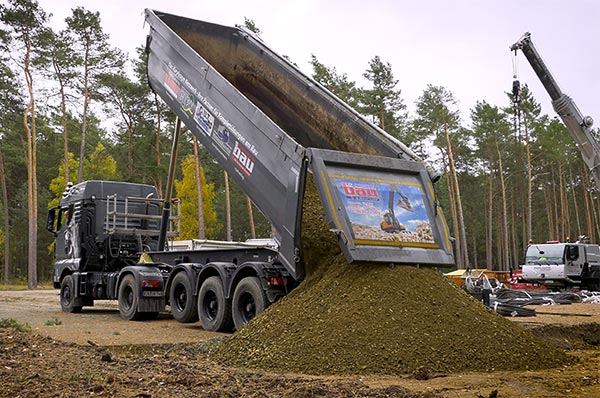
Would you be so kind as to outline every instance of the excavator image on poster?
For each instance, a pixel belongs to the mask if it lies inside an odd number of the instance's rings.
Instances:
[[[396,205],[407,211],[413,212],[414,211],[407,196],[402,193],[397,187],[396,185],[392,185],[389,192],[388,207],[387,211],[383,215],[383,219],[380,224],[381,231],[382,230],[389,233],[396,233],[406,231],[406,227],[398,221],[395,214],[394,205],[395,194],[397,193],[400,197]]]

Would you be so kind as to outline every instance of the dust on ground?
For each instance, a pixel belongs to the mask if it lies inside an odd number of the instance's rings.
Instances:
[[[575,315],[544,315],[533,318],[509,318],[518,323],[542,320],[538,325],[525,325],[538,335],[565,350],[570,357],[577,359],[575,364],[537,371],[474,372],[453,374],[406,374],[394,376],[319,376],[246,370],[220,365],[210,360],[210,353],[226,335],[203,331],[198,324],[180,324],[165,314],[155,321],[137,322],[120,320],[115,302],[98,302],[96,307],[84,309],[82,314],[61,313],[57,289],[36,291],[0,291],[0,319],[17,319],[20,324],[29,323],[33,331],[25,334],[10,327],[0,329],[0,397],[73,397],[88,396],[121,397],[345,397],[445,397],[449,398],[514,397],[597,397],[600,390],[600,347],[598,343],[600,304],[583,303],[538,308],[540,312],[570,313]]]

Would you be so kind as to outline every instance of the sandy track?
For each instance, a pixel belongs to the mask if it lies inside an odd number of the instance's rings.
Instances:
[[[0,318],[11,318],[16,320],[20,323],[28,323],[36,333],[49,336],[58,340],[80,344],[86,344],[90,341],[103,345],[147,344],[193,342],[220,335],[216,333],[204,331],[199,323],[187,324],[182,324],[174,320],[168,312],[161,313],[157,320],[138,322],[124,320],[120,318],[116,301],[97,301],[93,307],[84,307],[83,312],[78,314],[71,314],[62,312],[59,302],[59,290],[23,290],[21,291],[0,291]]]

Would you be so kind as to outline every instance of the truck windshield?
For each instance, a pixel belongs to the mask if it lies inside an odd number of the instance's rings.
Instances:
[[[527,249],[526,258],[526,264],[539,264],[550,263],[559,264],[563,263],[564,245],[532,245]]]

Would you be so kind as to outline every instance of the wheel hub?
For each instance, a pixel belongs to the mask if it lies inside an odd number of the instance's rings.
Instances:
[[[251,294],[246,293],[241,297],[242,305],[242,315],[245,322],[250,321],[256,314],[256,306],[254,298]]]
[[[214,292],[210,292],[206,294],[204,301],[204,306],[205,312],[207,316],[211,321],[215,319],[218,313],[218,301],[216,296]]]

